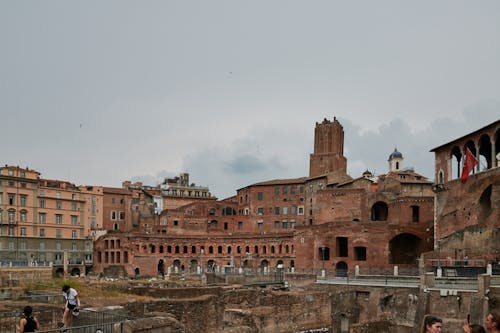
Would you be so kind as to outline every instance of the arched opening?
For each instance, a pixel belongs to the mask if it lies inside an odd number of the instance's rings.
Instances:
[[[161,245],[159,247],[159,253],[164,253],[164,247],[165,246]]]
[[[208,248],[209,252],[208,250],[209,254],[213,254],[214,253],[214,249],[213,246],[209,246],[209,250]]]
[[[219,245],[217,248],[217,252],[218,254],[222,254],[223,250],[222,246]]]
[[[190,262],[190,267],[189,269],[191,273],[196,273],[197,271],[197,269],[199,265],[197,260],[193,259]]]
[[[260,264],[260,270],[262,274],[264,274],[268,273],[269,263],[267,260],[262,260]]]
[[[259,249],[257,245],[255,245],[254,248],[254,253],[257,254],[259,253]]]
[[[348,275],[348,266],[346,262],[342,261],[341,261],[337,263],[335,267],[336,269],[336,276],[339,277],[347,277]]]
[[[271,247],[271,254],[274,254],[275,252],[275,247],[273,244]]]
[[[163,259],[160,259],[158,262],[157,269],[158,275],[162,276],[163,278],[165,271],[165,267]]]
[[[423,251],[423,243],[421,239],[416,236],[412,234],[407,233],[403,233],[396,236],[390,241],[389,246],[390,255],[389,256],[389,264],[417,264],[417,259]]]
[[[482,193],[479,200],[480,212],[479,217],[480,215],[479,222],[484,221],[485,218],[491,213],[492,207],[491,199],[492,193],[492,185],[489,185]]]
[[[62,268],[57,268],[55,272],[55,276],[58,277],[64,277],[64,269]]]
[[[290,267],[292,268],[296,267],[294,265],[294,260],[291,260],[290,263]]]
[[[179,259],[175,259],[173,262],[173,267],[179,269],[180,269],[181,265],[181,263]]]
[[[371,220],[374,221],[386,221],[388,217],[388,207],[386,203],[381,201],[377,201],[372,207],[371,212]]]
[[[479,170],[481,171],[492,168],[492,146],[491,141],[489,136],[485,134],[480,137],[479,142]]]
[[[462,154],[460,148],[456,145],[451,151],[450,160],[451,160],[450,164],[451,168],[451,175],[450,180],[459,178],[460,177],[461,169],[461,164]]]
[[[71,271],[71,276],[75,276],[79,277],[80,275],[80,269],[75,267],[75,269],[74,267]]]
[[[183,248],[183,253],[186,254],[188,253],[188,246],[184,245]]]
[[[262,250],[263,254],[267,254],[267,247],[265,246],[263,246]]]
[[[140,270],[137,266],[134,270],[134,273],[137,278],[140,274]]]
[[[210,272],[215,272],[216,265],[215,261],[211,259],[207,263],[207,271]]]

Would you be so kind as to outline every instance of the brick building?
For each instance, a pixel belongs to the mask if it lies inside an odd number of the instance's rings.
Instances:
[[[154,196],[143,193],[135,207],[139,226],[149,225],[147,229],[137,228],[123,232],[115,230],[99,238],[94,244],[95,258],[95,271],[99,273],[118,273],[132,276],[137,274],[154,275],[172,270],[228,269],[239,270],[247,268],[266,270],[281,265],[287,269],[312,271],[322,269],[342,275],[356,265],[364,269],[391,269],[395,265],[416,269],[418,259],[423,252],[432,250],[433,238],[433,200],[432,183],[412,170],[403,168],[403,155],[396,150],[388,157],[389,169],[386,174],[374,176],[368,171],[355,180],[346,173],[348,160],[343,156],[344,134],[341,124],[335,119],[316,123],[314,151],[310,156],[310,173],[308,177],[262,181],[237,190],[235,196],[222,200],[191,201],[182,205],[168,206],[168,200],[160,215],[154,214]]]
[[[500,135],[500,120],[486,126],[431,150],[435,155],[435,176],[437,181],[435,185],[435,204],[436,210],[434,247],[441,257],[453,262],[462,261],[467,256],[470,264],[484,265],[485,261],[498,263],[500,259]],[[460,180],[462,172],[467,148],[479,162],[464,183]]]

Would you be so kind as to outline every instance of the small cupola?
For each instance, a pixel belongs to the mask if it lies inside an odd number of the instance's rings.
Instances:
[[[393,152],[389,155],[388,161],[389,165],[389,172],[394,172],[399,171],[403,169],[403,157],[402,153],[397,150],[397,148],[395,148]]]

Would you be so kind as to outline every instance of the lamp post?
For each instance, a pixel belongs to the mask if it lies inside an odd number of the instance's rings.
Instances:
[[[438,269],[441,269],[440,260],[441,252],[440,254],[441,250],[441,240],[439,240],[437,241],[438,249]]]
[[[321,248],[321,252],[322,268],[322,277],[325,277],[325,270],[324,266],[325,258],[325,248],[323,245]]]
[[[437,273],[437,277],[442,277],[442,271],[440,258],[441,254],[441,240],[439,240],[437,241],[438,249],[438,264]]]

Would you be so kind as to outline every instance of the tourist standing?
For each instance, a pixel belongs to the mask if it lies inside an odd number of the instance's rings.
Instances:
[[[430,315],[426,315],[424,318],[422,326],[421,333],[441,333],[442,327],[442,319],[438,317]]]
[[[39,330],[40,325],[38,320],[33,314],[33,310],[31,306],[26,306],[23,311],[22,316],[24,316],[20,319],[19,328],[18,332],[21,333],[31,332],[35,332],[35,330]]]
[[[63,293],[64,308],[64,312],[62,322],[66,328],[70,327],[70,323],[72,311],[80,306],[80,301],[76,289],[72,288],[68,285],[64,285],[62,289]]]

